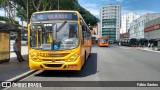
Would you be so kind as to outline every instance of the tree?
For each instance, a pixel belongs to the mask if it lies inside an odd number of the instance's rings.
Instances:
[[[77,11],[79,11],[87,24],[94,25],[100,20],[94,16],[88,11],[82,7],[80,6],[79,5],[80,9]]]
[[[16,8],[17,12],[17,16],[21,18],[21,19],[25,21],[29,20],[33,12],[41,11],[52,10],[58,10],[58,1],[59,1],[59,9],[62,10],[75,10],[79,11],[86,22],[88,24],[93,25],[97,23],[98,21],[99,20],[88,11],[82,7],[78,4],[78,0],[8,0],[11,2],[15,2],[14,3],[10,3],[10,5],[8,2],[8,6],[10,6]],[[7,7],[5,6],[4,5],[4,1],[8,1],[7,0],[0,0],[0,5],[4,6],[2,7]],[[28,18],[27,16],[28,14]]]
[[[58,0],[28,0],[28,8],[30,9],[28,10],[28,16],[30,16],[28,17],[28,20],[31,16],[33,12],[37,12],[37,11],[45,11],[45,10],[57,10],[58,9],[58,5],[57,4],[58,4]],[[61,10],[63,9],[63,10],[76,10],[76,8],[78,8],[76,4],[78,4],[78,1],[77,0],[59,0],[59,8]],[[26,17],[27,17],[26,15],[26,12],[27,12],[27,4],[25,0],[13,0],[16,3],[18,4],[19,7],[18,7],[19,12],[17,12],[17,14],[20,17],[26,18],[26,19],[24,19],[26,21],[27,18]]]
[[[2,17],[1,15],[0,20],[2,21],[11,22],[9,23],[19,24],[17,23],[19,22],[14,20],[16,16],[14,13],[15,9],[12,5],[12,4],[16,4],[10,0],[0,0],[0,9],[4,9],[5,13],[5,17]],[[6,18],[6,16],[7,16],[7,17]]]

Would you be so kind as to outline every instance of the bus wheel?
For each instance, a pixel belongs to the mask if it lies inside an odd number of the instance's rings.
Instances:
[[[91,55],[91,47],[90,49],[90,53],[88,57],[92,56]]]
[[[85,50],[84,62],[82,66],[82,68],[83,70],[86,63],[86,52]]]
[[[85,65],[86,62],[86,52],[85,50],[84,62]]]

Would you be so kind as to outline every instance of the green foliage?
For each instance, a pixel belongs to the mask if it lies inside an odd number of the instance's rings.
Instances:
[[[16,21],[12,19],[7,18],[2,16],[0,16],[0,21],[11,22],[9,23],[19,24],[18,21]]]
[[[27,1],[28,1],[28,18],[29,20],[32,14],[33,13],[39,11],[55,10],[58,10],[58,0],[13,0],[9,0],[17,4],[17,6],[13,5],[11,6],[14,7],[15,7],[17,11],[17,16],[21,18],[22,20],[27,21]],[[78,4],[78,0],[59,0],[59,10],[75,10],[79,11],[86,22],[88,24],[92,25],[96,24],[99,20],[88,11],[82,7]],[[4,0],[0,0],[0,5],[4,5],[4,1],[3,3]]]
[[[80,6],[78,7],[80,7],[79,11],[87,24],[93,25],[97,23],[99,20],[99,19],[94,16],[88,11],[82,7]]]

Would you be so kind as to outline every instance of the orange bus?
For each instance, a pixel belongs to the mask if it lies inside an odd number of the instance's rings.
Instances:
[[[91,52],[92,41],[91,37],[91,33],[89,28],[82,17],[78,11],[56,10],[58,11],[48,11],[36,12],[32,14],[31,18],[30,23],[28,26],[28,39],[29,59],[29,66],[31,70],[81,70],[82,67],[89,56]]]
[[[105,36],[98,38],[98,44],[100,47],[103,46],[107,46],[108,48],[109,44],[109,41],[107,37]]]

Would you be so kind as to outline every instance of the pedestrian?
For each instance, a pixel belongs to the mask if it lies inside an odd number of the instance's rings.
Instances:
[[[151,46],[152,49],[153,43],[151,43],[150,47]]]
[[[149,42],[148,45],[149,49],[151,45]]]
[[[17,56],[18,61],[20,62],[25,61],[22,56],[18,48],[19,47],[18,40],[19,39],[16,39],[13,45],[13,49]]]

